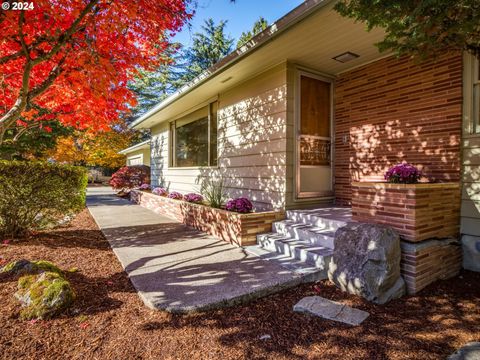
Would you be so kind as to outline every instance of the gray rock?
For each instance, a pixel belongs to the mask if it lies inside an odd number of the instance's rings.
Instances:
[[[20,314],[21,319],[25,320],[38,319],[48,319],[58,315],[71,306],[75,298],[75,294],[69,282],[59,274],[55,272],[43,272],[38,275],[26,275],[20,278],[18,282],[18,290],[14,295],[21,303],[23,308]]]
[[[343,291],[363,297],[369,301],[379,304],[383,304],[395,298],[400,297],[405,294],[405,283],[400,274],[400,268],[401,252],[399,235],[391,228],[374,224],[350,223],[336,231],[334,242],[334,251],[332,259],[329,265],[328,278]]]
[[[296,312],[305,313],[311,315],[318,316],[323,318],[340,322],[356,326],[362,323],[369,315],[369,313],[364,311],[349,307],[349,306],[336,302],[317,296],[310,296],[302,299],[296,304],[294,306],[293,310]]]
[[[459,349],[453,354],[449,356],[447,360],[480,360],[480,342],[470,342],[472,343],[468,343]]]
[[[467,235],[463,235],[461,240],[462,244],[463,260],[463,268],[469,270],[473,271],[480,272],[480,237],[471,236]]]

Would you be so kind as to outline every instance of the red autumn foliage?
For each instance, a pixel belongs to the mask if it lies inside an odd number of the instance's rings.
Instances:
[[[0,144],[5,131],[16,126],[38,125],[38,121],[56,119],[62,123],[80,129],[107,130],[109,124],[117,119],[119,112],[128,111],[128,105],[136,104],[134,96],[127,88],[127,82],[134,77],[139,68],[151,70],[160,64],[169,36],[179,30],[190,17],[188,8],[190,0],[34,0],[34,10],[19,11],[15,10],[0,11],[0,111]]]
[[[125,166],[123,167],[113,174],[109,183],[113,189],[122,191],[127,192],[132,189],[139,187],[143,184],[150,184],[150,167],[145,165],[134,165],[130,166]]]

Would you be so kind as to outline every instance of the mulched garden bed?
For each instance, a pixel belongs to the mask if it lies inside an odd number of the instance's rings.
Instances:
[[[74,308],[62,318],[49,321],[26,322],[18,320],[19,305],[12,296],[16,288],[16,280],[0,276],[0,359],[259,359],[442,359],[467,342],[480,340],[480,274],[465,272],[459,277],[434,284],[416,295],[393,301],[386,306],[372,305],[356,297],[345,295],[325,281],[313,286],[305,285],[238,307],[194,315],[175,315],[146,308],[138,297],[118,261],[86,209],[66,228],[37,234],[31,238],[0,245],[0,263],[20,258],[50,260],[64,269],[76,267],[80,272],[67,274],[78,295]],[[347,304],[370,312],[370,317],[358,328],[291,312],[292,306],[304,296],[318,294],[329,299],[343,301]]]

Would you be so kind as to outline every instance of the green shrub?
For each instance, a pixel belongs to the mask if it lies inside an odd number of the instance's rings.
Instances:
[[[226,200],[226,194],[224,189],[224,185],[223,178],[216,180],[211,179],[207,177],[203,182],[201,188],[201,192],[205,200],[208,205],[214,208],[221,208]]]
[[[25,235],[28,231],[41,228],[67,215],[71,215],[85,207],[85,202],[87,179],[87,173],[86,168],[41,162],[0,161],[0,233],[4,236],[18,237]]]

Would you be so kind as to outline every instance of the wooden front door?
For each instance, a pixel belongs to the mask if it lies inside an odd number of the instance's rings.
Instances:
[[[301,73],[299,77],[299,91],[297,123],[297,198],[310,198],[332,196],[331,141],[332,95],[332,83],[326,79],[312,75]]]

